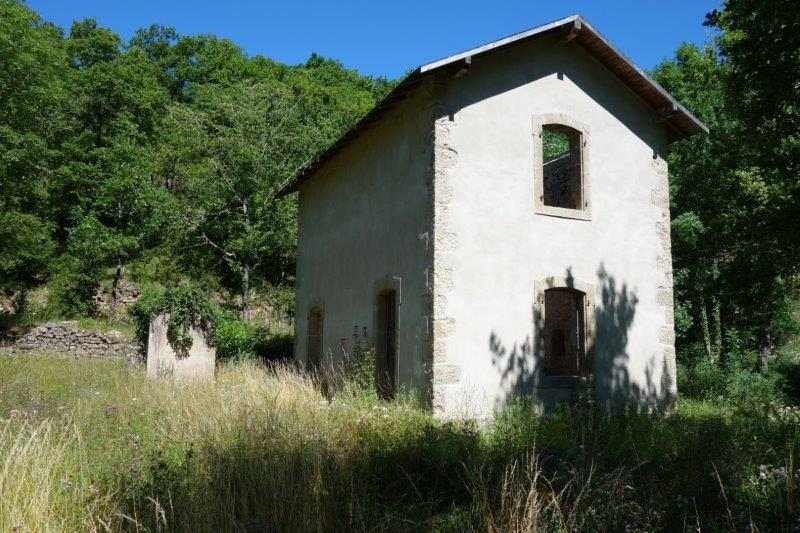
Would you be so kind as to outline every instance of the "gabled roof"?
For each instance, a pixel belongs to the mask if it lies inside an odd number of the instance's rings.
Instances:
[[[283,185],[277,194],[282,196],[296,191],[299,185],[308,179],[337,153],[346,146],[369,124],[377,120],[395,103],[401,99],[415,86],[433,73],[448,69],[458,70],[469,67],[474,57],[547,35],[563,35],[565,39],[577,43],[616,76],[630,89],[649,105],[669,129],[671,142],[699,133],[708,133],[708,128],[655,81],[625,56],[580,15],[573,15],[556,21],[511,35],[489,43],[420,66],[407,75],[401,82],[359,121],[333,144],[297,170],[294,176]]]

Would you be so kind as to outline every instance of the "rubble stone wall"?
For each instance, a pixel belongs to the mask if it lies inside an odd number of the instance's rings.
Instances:
[[[63,353],[73,355],[77,357],[114,357],[123,358],[129,362],[141,361],[140,347],[128,336],[120,332],[115,331],[101,332],[81,329],[74,321],[47,322],[46,323],[33,328],[8,347],[6,351],[21,353]]]

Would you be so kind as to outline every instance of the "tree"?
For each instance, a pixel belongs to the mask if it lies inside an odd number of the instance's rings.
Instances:
[[[799,212],[797,118],[800,86],[797,32],[798,15],[786,2],[727,1],[721,10],[710,14],[707,21],[722,30],[712,47],[681,46],[672,61],[663,62],[654,72],[656,79],[698,114],[710,126],[710,134],[675,143],[669,156],[673,223],[673,245],[677,311],[689,310],[697,320],[684,330],[686,338],[701,338],[709,356],[719,355],[724,330],[742,333],[752,346],[761,345],[763,367],[785,311],[788,288],[800,265]]]
[[[313,54],[305,64],[290,67],[262,56],[249,57],[233,42],[210,35],[180,36],[174,28],[156,25],[138,30],[128,42],[90,18],[75,21],[66,35],[16,0],[0,0],[0,235],[0,290],[19,291],[47,281],[54,302],[66,314],[90,314],[97,286],[110,279],[114,288],[129,265],[145,274],[143,281],[194,278],[237,294],[246,315],[252,290],[266,284],[291,284],[296,240],[295,199],[275,199],[274,191],[295,169],[358,120],[392,86],[386,79],[363,76],[333,60]]]
[[[673,258],[675,279],[676,315],[684,320],[676,324],[681,341],[701,335],[707,357],[714,359],[720,356],[722,339],[722,306],[727,308],[728,301],[722,302],[720,293],[726,281],[720,278],[720,264],[729,256],[730,244],[737,236],[730,231],[729,216],[736,212],[735,195],[720,193],[732,189],[723,163],[728,149],[725,142],[730,136],[730,123],[722,95],[722,81],[725,70],[714,47],[699,48],[690,44],[683,44],[678,49],[673,60],[661,62],[654,71],[654,76],[664,87],[695,112],[709,126],[710,132],[707,136],[697,136],[675,143],[669,153],[671,199]]]
[[[119,38],[107,29],[99,28],[92,18],[74,23],[66,44],[73,69],[72,100],[77,127],[74,135],[62,145],[67,160],[56,171],[57,179],[53,185],[52,215],[58,228],[57,234],[67,257],[55,264],[57,270],[71,269],[76,272],[62,272],[56,293],[65,312],[87,312],[94,290],[108,267],[114,269],[112,284],[112,308],[116,302],[117,286],[123,274],[123,265],[154,240],[170,198],[151,177],[153,166],[149,155],[154,149],[151,143],[169,101],[168,94],[159,82],[159,70],[138,47],[121,52]],[[97,245],[98,250],[82,253],[76,236]]]
[[[0,0],[0,88],[0,169],[0,290],[23,290],[42,280],[53,248],[47,216],[48,185],[52,178],[51,168],[59,159],[58,144],[69,128],[69,118],[64,112],[69,102],[66,87],[68,76],[67,56],[58,30],[40,19],[34,12],[15,1]]]
[[[170,163],[183,198],[185,231],[183,245],[195,259],[217,273],[224,287],[239,294],[243,316],[247,317],[254,278],[280,283],[292,269],[296,237],[294,200],[275,198],[276,189],[307,156],[320,146],[320,137],[305,111],[304,96],[276,83],[242,83],[227,87],[207,86],[197,87],[195,95],[196,111],[180,105],[172,109],[166,130],[180,132],[167,149],[167,158],[178,163]]]
[[[800,12],[793,0],[726,0],[721,10],[715,10],[707,16],[706,24],[722,30],[717,41],[728,70],[724,80],[725,99],[735,122],[734,136],[740,140],[739,157],[749,163],[737,173],[748,218],[736,227],[742,238],[739,252],[733,264],[736,281],[750,288],[744,292],[745,301],[756,301],[749,308],[759,332],[763,366],[765,366],[772,342],[776,305],[785,292],[786,283],[800,271],[800,180],[800,37]]]

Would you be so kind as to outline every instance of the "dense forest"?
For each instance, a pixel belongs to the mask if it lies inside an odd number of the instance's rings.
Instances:
[[[140,283],[170,284],[188,278],[235,301],[246,317],[251,294],[292,285],[295,240],[295,199],[277,200],[274,191],[300,164],[331,142],[374,104],[391,85],[388,81],[360,75],[337,62],[313,54],[304,65],[286,66],[262,56],[247,56],[234,42],[211,35],[182,36],[175,29],[156,25],[138,30],[128,42],[92,19],[76,20],[67,32],[44,21],[19,1],[3,0],[0,4],[0,181],[0,288],[22,308],[26,291],[47,283],[50,309],[63,316],[93,314],[93,294],[104,279],[116,284],[125,275]]]
[[[300,165],[331,142],[389,90],[393,81],[361,75],[334,60],[313,55],[302,65],[288,66],[259,55],[250,56],[230,40],[208,35],[182,35],[174,28],[156,25],[138,30],[128,41],[91,19],[76,20],[68,31],[52,25],[18,0],[0,0],[0,287],[5,303],[5,325],[25,314],[26,294],[46,286],[48,316],[84,316],[96,314],[93,296],[102,283],[113,289],[124,277],[141,286],[167,287],[188,281],[217,296],[246,321],[254,297],[291,309],[296,233],[296,198],[275,198],[276,188]],[[772,348],[795,329],[791,311],[800,262],[800,23],[793,1],[728,0],[703,22],[716,30],[713,41],[702,47],[686,43],[654,69],[651,75],[710,126],[710,134],[675,143],[669,156],[677,329],[681,367],[690,374],[699,362],[720,369],[732,363],[732,354],[748,354],[746,364],[766,370]]]

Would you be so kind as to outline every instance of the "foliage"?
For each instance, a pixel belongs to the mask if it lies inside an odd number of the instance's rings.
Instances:
[[[150,323],[153,318],[159,314],[164,305],[166,299],[164,286],[157,284],[150,284],[142,287],[140,295],[136,302],[127,310],[134,325],[135,336],[142,350],[146,349],[148,340]]]
[[[0,86],[0,238],[0,291],[24,291],[53,279],[56,313],[68,315],[92,314],[94,286],[110,277],[114,287],[128,268],[135,268],[139,283],[173,283],[185,278],[226,291],[229,301],[238,296],[245,316],[252,293],[265,285],[292,286],[295,237],[295,199],[275,199],[274,192],[293,170],[349,127],[392,85],[384,79],[363,76],[334,61],[313,54],[306,64],[289,66],[245,53],[231,41],[210,35],[183,36],[171,27],[155,25],[138,30],[128,42],[92,18],[75,21],[67,33],[39,18],[33,10],[14,0],[0,0]]]
[[[58,163],[57,145],[70,124],[63,110],[69,106],[67,91],[68,72],[67,57],[57,30],[43,22],[36,14],[12,0],[1,0],[0,8],[0,84],[4,88],[0,93],[0,289],[23,289],[36,284],[47,271],[47,263],[53,251],[52,235],[47,210],[47,185],[53,166]]]
[[[217,348],[217,357],[223,359],[234,359],[251,358],[264,355],[268,334],[266,328],[255,323],[242,320],[241,318],[224,312],[218,318],[216,324],[214,342]]]
[[[46,272],[50,257],[53,251],[53,243],[50,237],[50,229],[42,219],[33,215],[12,211],[0,212],[0,261],[0,289],[6,289],[17,290],[27,288],[34,284],[39,276]]]
[[[727,329],[735,332],[744,343],[768,353],[778,338],[793,328],[792,321],[785,321],[785,298],[791,294],[800,263],[797,220],[800,201],[800,145],[795,134],[800,126],[800,85],[797,29],[800,25],[800,15],[790,1],[729,0],[707,16],[706,24],[719,30],[714,42],[702,48],[687,44],[680,46],[673,60],[665,61],[654,70],[656,79],[708,124],[711,133],[675,143],[669,155],[673,215],[672,230],[677,304],[692,317],[691,326],[678,338],[685,349],[687,343],[703,342],[707,356],[717,357]]]
[[[550,161],[562,155],[570,150],[570,142],[566,133],[550,128],[543,128],[542,134],[543,156],[545,162]]]
[[[219,310],[209,299],[207,291],[193,283],[185,282],[165,289],[157,286],[147,288],[129,311],[136,326],[136,335],[141,345],[146,346],[150,323],[154,318],[162,314],[167,315],[167,340],[178,355],[186,356],[192,345],[191,329],[197,329],[205,333],[209,343],[213,345],[215,335],[214,331]]]

